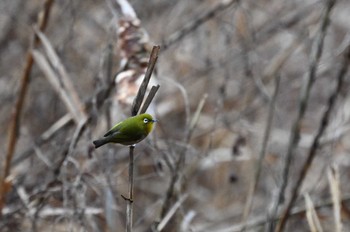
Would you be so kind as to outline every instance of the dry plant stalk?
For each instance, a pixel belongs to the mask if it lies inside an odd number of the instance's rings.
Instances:
[[[262,227],[262,226],[267,223],[269,219],[264,215],[260,216],[255,217],[244,224],[241,223],[226,227],[221,229],[215,230],[217,232],[240,232],[244,229],[249,229],[249,231],[259,231],[259,230],[255,228]],[[327,207],[331,207],[333,205],[333,201],[331,199],[327,199],[327,200],[320,202],[315,203],[314,209],[319,209]],[[303,215],[307,212],[307,208],[304,207],[306,206],[300,206],[292,209],[290,215],[297,216],[299,216]],[[350,201],[350,195],[342,196],[344,197],[340,200],[342,204],[348,204]],[[281,219],[281,216],[277,216],[271,220],[275,222]],[[209,231],[207,230],[200,230],[203,231]]]
[[[288,218],[289,214],[294,203],[298,195],[300,187],[302,186],[302,184],[315,156],[320,143],[320,140],[323,134],[329,123],[331,113],[334,107],[337,98],[343,85],[344,79],[346,75],[348,68],[350,60],[350,45],[345,52],[343,60],[342,65],[337,76],[337,81],[336,88],[330,96],[328,100],[327,108],[322,117],[318,131],[314,139],[306,160],[302,167],[301,171],[295,185],[292,189],[292,193],[291,198],[287,205],[286,209],[283,214],[282,218],[278,226],[277,231],[282,231]]]
[[[175,186],[178,181],[183,173],[182,168],[185,160],[185,156],[187,151],[188,146],[185,146],[183,150],[179,153],[179,157],[176,161],[175,166],[172,170],[172,175],[170,181],[169,186],[166,193],[165,199],[162,206],[160,216],[161,221],[164,221],[164,219],[171,209],[170,208],[175,192]],[[192,134],[197,125],[197,123],[199,119],[201,111],[202,111],[208,95],[204,93],[204,95],[199,103],[195,113],[190,122],[188,126],[188,131],[187,129],[184,141],[184,144],[188,144],[192,136]]]
[[[26,57],[26,61],[21,78],[21,84],[17,99],[12,115],[10,125],[8,131],[8,141],[7,152],[4,164],[3,165],[3,172],[0,177],[0,218],[2,215],[2,210],[5,203],[5,196],[7,192],[6,183],[6,179],[10,172],[12,158],[14,153],[18,135],[20,123],[20,119],[24,102],[25,97],[29,83],[30,74],[33,64],[33,57],[31,52],[31,48],[34,48],[39,44],[39,39],[34,33],[31,42],[31,47],[27,52]],[[52,0],[46,0],[43,6],[43,10],[39,13],[38,18],[37,24],[41,31],[45,30],[47,25],[52,5],[54,1]]]
[[[330,167],[327,171],[327,175],[331,193],[333,205],[334,221],[335,226],[334,231],[336,232],[340,232],[344,230],[342,230],[341,213],[341,201],[339,173],[338,167],[334,166],[335,167]]]
[[[311,87],[312,87],[316,77],[316,73],[319,61],[323,52],[323,48],[324,40],[329,23],[330,13],[335,3],[335,0],[328,0],[325,10],[320,29],[314,41],[314,45],[310,59],[310,65],[309,70],[305,78],[303,86],[300,94],[300,98],[296,120],[293,124],[289,143],[283,166],[281,184],[279,188],[277,198],[274,203],[271,214],[270,213],[270,218],[274,218],[277,213],[278,207],[285,195],[285,191],[288,183],[289,171],[292,159],[300,139],[300,133],[302,121],[306,111],[310,94]],[[285,214],[276,231],[282,231],[286,222],[290,210],[289,206],[287,208],[288,210]],[[268,225],[268,231],[274,231],[274,223],[271,221]],[[315,149],[315,151],[318,146],[318,140],[317,138]],[[293,199],[290,208],[295,199]],[[322,129],[321,134],[324,133]]]
[[[147,70],[145,76],[136,96],[131,109],[132,116],[135,116],[140,111],[141,105],[144,99],[148,84],[158,58],[158,54],[161,46],[154,46],[151,53],[148,64]],[[129,188],[128,197],[122,197],[127,201],[126,218],[126,232],[131,232],[133,223],[133,203],[134,173],[134,151],[135,145],[131,145],[133,146],[129,146]],[[147,108],[152,101],[156,93],[159,88],[159,84],[157,87],[155,86],[152,87],[153,91],[150,92],[147,98],[146,102],[143,106],[141,112],[144,110],[146,113]]]
[[[80,99],[78,94],[74,87],[72,82],[65,68],[50,42],[46,36],[39,30],[35,29],[37,35],[40,41],[43,46],[46,53],[46,57],[37,50],[35,49],[32,51],[34,59],[41,70],[46,74],[45,76],[49,82],[54,88],[64,104],[66,105],[67,109],[72,116],[76,124],[76,128],[73,135],[71,140],[69,146],[65,149],[62,157],[58,163],[55,168],[56,172],[56,178],[61,171],[62,165],[65,165],[67,159],[75,149],[76,145],[81,137],[86,128],[87,123],[89,118],[84,109],[84,105]]]
[[[260,175],[262,168],[263,161],[265,157],[267,147],[270,136],[271,129],[273,120],[273,117],[275,109],[275,104],[277,97],[279,89],[280,83],[280,76],[279,74],[276,78],[275,90],[274,91],[273,96],[270,102],[269,111],[267,118],[267,122],[264,135],[263,140],[262,146],[259,154],[259,158],[256,163],[255,166],[255,174],[254,178],[251,182],[249,189],[248,196],[247,194],[246,204],[243,212],[243,216],[242,218],[243,224],[246,223],[252,207],[254,198],[254,194],[258,183],[259,181]]]
[[[130,232],[132,231],[133,219],[133,199],[134,179],[134,175],[133,177],[134,169],[134,150],[135,146],[133,145],[132,145],[130,146],[129,147],[129,191],[128,195],[129,194],[128,198],[124,198],[126,201],[127,199],[126,218],[126,232]]]
[[[53,47],[47,37],[39,30],[35,28],[35,31],[46,52],[47,60],[40,52],[36,50],[33,51],[33,55],[39,66],[46,75],[46,77],[53,87],[58,93],[75,119],[76,123],[86,120],[87,116],[84,109],[84,105],[81,101],[77,92],[65,68]],[[57,69],[57,72],[53,71]]]
[[[59,79],[53,70],[50,66],[49,62],[46,59],[41,53],[36,50],[33,51],[33,56],[36,62],[41,69],[45,74],[45,76],[56,91],[66,106],[68,110],[72,115],[76,123],[77,122],[78,123],[80,119],[80,116],[72,100],[67,92],[64,88]]]
[[[312,201],[309,195],[310,194],[304,194],[304,197],[306,205],[306,214],[308,223],[311,231],[314,232],[323,232],[323,230],[320,221],[318,217]]]
[[[160,85],[156,85],[158,86],[152,86],[151,90],[150,90],[148,95],[139,113],[140,114],[142,114],[146,112],[148,107],[149,107],[156,93],[160,87]]]
[[[181,196],[178,200],[168,212],[164,217],[160,223],[158,225],[156,229],[158,230],[156,231],[162,231],[166,225],[172,217],[176,212],[177,210],[183,203],[187,198],[188,196],[188,194],[184,194],[186,195]]]
[[[132,106],[131,115],[133,116],[137,115],[140,109],[142,103],[144,99],[145,93],[147,89],[148,84],[154,69],[156,63],[158,58],[158,54],[160,49],[160,46],[154,46],[152,50],[148,64],[147,70],[145,76],[137,94],[134,101]]]
[[[60,131],[75,118],[73,118],[73,113],[69,112],[63,116],[54,123],[53,123],[49,129],[48,129],[34,142],[36,146],[40,146],[52,139],[55,134]],[[91,109],[95,106],[99,110],[103,105],[104,101],[108,98],[114,86],[114,80],[112,81],[109,80],[106,86],[104,86],[96,91],[93,96],[88,99],[84,104],[83,108],[90,114]],[[15,166],[19,164],[24,160],[30,157],[34,148],[34,145],[25,151],[12,161],[12,165]],[[109,56],[108,59],[109,66],[111,62]],[[109,70],[108,73],[110,72],[110,68],[108,66],[107,70]],[[118,73],[122,71],[122,69],[118,71]],[[87,124],[90,121],[86,120],[86,121]],[[105,75],[108,77],[110,76]]]

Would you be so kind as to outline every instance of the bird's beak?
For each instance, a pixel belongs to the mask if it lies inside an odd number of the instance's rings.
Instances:
[[[158,120],[154,119],[152,120],[153,124],[154,122],[158,122]]]

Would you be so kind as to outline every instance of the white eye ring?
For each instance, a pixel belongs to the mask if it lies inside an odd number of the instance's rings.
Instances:
[[[146,124],[150,121],[146,118],[144,118],[143,122]]]

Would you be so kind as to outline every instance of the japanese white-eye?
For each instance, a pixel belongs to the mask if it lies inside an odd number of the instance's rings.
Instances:
[[[105,144],[110,143],[118,143],[124,145],[132,145],[137,143],[143,140],[152,131],[153,125],[157,120],[153,119],[153,117],[149,114],[141,114],[136,116],[130,117],[121,122],[118,123],[111,128],[104,136],[104,138],[93,141],[95,148],[97,148]]]

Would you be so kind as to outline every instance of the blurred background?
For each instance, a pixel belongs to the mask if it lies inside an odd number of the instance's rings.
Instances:
[[[100,137],[115,123],[130,116],[131,105],[145,72],[152,46],[160,45],[159,57],[149,87],[159,84],[159,89],[149,110],[159,121],[153,133],[135,147],[134,194],[134,231],[273,231],[274,225],[270,220],[281,216],[310,151],[316,134],[325,126],[315,147],[316,155],[308,169],[284,231],[350,231],[350,189],[349,185],[350,117],[349,75],[345,70],[350,64],[346,55],[350,42],[350,2],[345,0],[332,1],[326,0],[288,1],[284,0],[256,1],[204,0],[180,1],[162,0],[109,0],[103,1],[81,0],[28,0],[1,0],[0,5],[0,82],[1,164],[3,205],[0,231],[125,231],[126,210],[128,187],[129,148],[120,145],[108,144],[95,151],[91,141]],[[308,79],[311,93],[306,96],[307,107],[305,113],[300,113],[300,95],[308,89]],[[338,98],[331,104],[328,125],[321,122],[332,94]],[[297,143],[290,143],[297,115],[301,115],[296,137],[300,139]],[[24,72],[30,62],[28,56],[34,59],[26,82]],[[23,106],[15,105],[22,96],[24,100]],[[14,148],[13,157],[9,153],[11,143]],[[50,12],[45,21],[43,12]],[[279,193],[282,198],[277,207]],[[336,89],[341,76],[340,88]],[[27,90],[21,95],[20,88]]]

